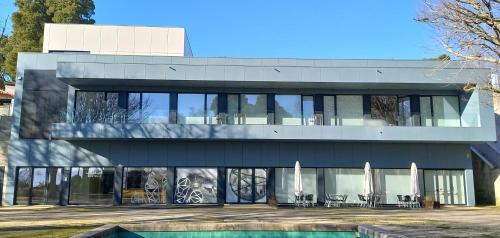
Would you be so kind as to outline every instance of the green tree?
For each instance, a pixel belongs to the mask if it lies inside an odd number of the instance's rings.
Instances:
[[[71,23],[92,24],[95,22],[92,18],[95,8],[93,0],[16,0],[15,4],[19,9],[12,14],[13,31],[2,50],[5,60],[2,67],[9,76],[14,79],[16,71],[17,55],[18,52],[41,52],[43,45],[43,31],[44,23]]]

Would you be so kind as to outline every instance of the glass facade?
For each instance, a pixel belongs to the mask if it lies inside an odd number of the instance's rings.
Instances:
[[[364,169],[342,168],[325,168],[324,172],[325,180],[325,194],[336,195],[347,195],[346,203],[359,203],[358,194],[363,194],[364,176]]]
[[[267,95],[263,94],[241,94],[240,97],[241,113],[241,117],[240,124],[253,125],[263,125],[268,124],[267,107]],[[234,102],[231,104],[235,104]]]
[[[71,172],[70,186],[69,203],[72,204],[113,204],[114,168],[104,167],[72,167]]]
[[[424,170],[425,191],[425,195],[434,199],[434,201],[438,201],[442,204],[450,204],[457,205],[466,203],[465,190],[464,170]]]
[[[23,167],[18,169],[18,175],[16,183],[16,204],[30,205],[33,204],[59,204],[62,185],[62,168],[50,167],[52,168],[38,167]]]
[[[398,125],[397,119],[398,111],[397,113],[398,105],[398,100],[397,96],[383,96],[380,95],[376,96],[371,96],[371,116],[373,125],[382,126],[393,126]]]
[[[266,184],[267,180],[267,170],[258,168],[255,169],[251,168],[228,168],[226,175],[226,203],[265,203],[267,200],[267,188]]]
[[[294,178],[295,172],[294,168],[275,168],[275,190],[276,198],[279,203],[293,203],[295,199],[294,186]],[[305,195],[312,194],[314,202],[317,202],[317,196],[318,198],[317,189],[317,172],[316,168],[301,168],[302,175],[303,189]]]
[[[363,97],[360,95],[337,95],[337,125],[342,126],[361,126],[364,124],[363,115]]]
[[[461,127],[459,96],[424,96],[372,95],[368,97],[364,95],[310,95],[256,94],[244,93],[240,94],[190,93],[182,93],[176,94],[153,92],[97,92],[77,91],[75,104],[74,123],[163,123],[196,124],[261,125],[271,124],[284,125],[298,125],[311,126],[315,125],[338,126],[394,126]],[[467,111],[467,122],[464,126],[479,125],[478,115],[474,115],[474,110],[478,111],[477,107]],[[172,105],[171,100],[177,101],[177,105]]]
[[[405,196],[410,194],[410,188],[411,180],[410,169],[373,169],[373,177],[375,193],[380,195],[380,202],[384,204],[398,204],[398,199],[397,195],[401,195]]]
[[[174,202],[177,203],[195,204],[197,203],[202,204],[217,203],[217,180],[218,176],[216,168],[176,168],[176,184],[174,198]]]
[[[457,96],[433,96],[432,98],[433,116],[433,120],[434,126],[441,127],[460,127],[459,101]]]
[[[131,167],[125,167],[123,177],[122,202],[124,204],[165,204],[168,198],[167,197],[167,168]]]
[[[302,125],[302,108],[301,95],[275,95],[275,123],[279,125]]]

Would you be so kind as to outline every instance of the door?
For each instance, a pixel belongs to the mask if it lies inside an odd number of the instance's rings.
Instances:
[[[226,202],[231,203],[264,203],[268,200],[266,198],[267,192],[266,187],[267,177],[267,173],[266,169],[254,168],[227,168],[226,191]]]
[[[438,201],[442,204],[451,204],[455,205],[460,204],[465,204],[464,171],[458,170],[424,170],[425,188],[425,192],[426,196],[433,196],[435,201]]]

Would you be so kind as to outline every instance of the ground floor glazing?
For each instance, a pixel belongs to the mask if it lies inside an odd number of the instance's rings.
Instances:
[[[279,204],[294,203],[294,168],[257,168],[239,167],[235,168],[215,167],[60,167],[16,167],[15,204],[122,204],[212,204],[235,203],[266,203],[271,199],[276,199]],[[347,195],[347,203],[355,204],[360,202],[357,195],[363,193],[364,172],[362,168],[302,168],[302,176],[304,193],[311,195],[314,203],[323,203],[327,195]],[[421,169],[419,173],[420,188],[422,197],[431,198],[443,204],[466,205],[465,177],[464,170],[443,170]],[[381,195],[381,204],[397,204],[398,200],[397,195],[410,195],[410,168],[401,169],[373,169],[373,177],[375,193]]]

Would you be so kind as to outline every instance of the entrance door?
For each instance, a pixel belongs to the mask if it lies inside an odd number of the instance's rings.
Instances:
[[[442,204],[465,204],[464,171],[456,170],[424,170],[425,188],[425,192],[426,196],[433,196],[435,201],[438,201]]]
[[[266,189],[267,173],[266,169],[256,168],[227,168],[226,191],[226,202],[231,203],[263,203],[267,202],[266,195],[267,194]]]

